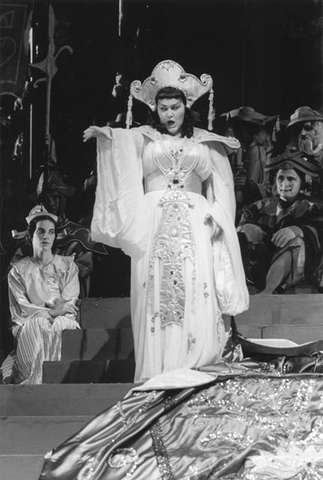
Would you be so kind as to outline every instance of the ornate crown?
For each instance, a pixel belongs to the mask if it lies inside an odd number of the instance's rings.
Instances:
[[[180,90],[185,94],[187,101],[187,106],[191,107],[194,102],[200,97],[208,92],[212,89],[213,83],[211,76],[207,74],[201,75],[200,80],[195,76],[185,72],[183,68],[177,63],[171,60],[166,60],[159,63],[154,69],[150,77],[149,77],[142,83],[138,80],[132,82],[130,88],[130,92],[134,98],[148,105],[154,111],[156,108],[155,98],[158,91],[162,88],[170,86],[174,87]]]
[[[152,73],[143,83],[138,80],[133,81],[130,86],[130,95],[128,105],[128,113],[131,109],[132,105],[132,97],[148,105],[151,110],[156,111],[156,104],[155,100],[157,92],[162,88],[171,86],[182,91],[186,97],[187,101],[187,106],[190,108],[195,101],[203,95],[210,92],[210,96],[209,100],[211,109],[213,98],[213,81],[210,75],[206,74],[202,74],[200,79],[193,75],[185,72],[183,68],[177,63],[171,60],[165,60],[157,64]]]

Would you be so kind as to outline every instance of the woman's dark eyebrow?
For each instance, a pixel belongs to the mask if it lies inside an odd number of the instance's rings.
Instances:
[[[174,104],[169,106],[170,105],[167,105],[160,103],[160,107],[167,107],[165,108],[177,106],[180,104],[180,100],[178,100],[178,102]]]

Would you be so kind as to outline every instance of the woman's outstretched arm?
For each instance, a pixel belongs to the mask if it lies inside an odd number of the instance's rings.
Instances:
[[[112,139],[112,137],[110,131],[110,127],[100,127],[92,125],[83,132],[83,142],[87,142],[88,140],[92,138],[96,138],[102,135],[106,138],[111,139]]]

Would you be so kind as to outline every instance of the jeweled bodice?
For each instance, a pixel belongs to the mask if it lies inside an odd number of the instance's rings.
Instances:
[[[157,259],[163,267],[159,267],[161,272],[159,294],[159,309],[153,313],[151,330],[154,334],[156,319],[159,316],[161,328],[171,324],[183,325],[186,297],[186,291],[184,277],[185,263],[190,262],[192,266],[192,277],[190,281],[193,292],[195,287],[195,262],[196,248],[189,210],[194,209],[194,201],[188,192],[202,194],[202,183],[211,173],[211,164],[206,150],[192,139],[184,138],[182,143],[174,147],[168,137],[160,135],[156,142],[151,142],[149,155],[147,154],[144,159],[145,192],[164,191],[158,203],[161,209],[161,217],[152,248],[150,260],[150,300],[153,305],[154,278]]]
[[[201,193],[202,189],[202,182],[211,175],[212,167],[207,148],[193,139],[184,138],[182,144],[177,148],[173,146],[166,136],[160,135],[156,142],[149,142],[145,151],[143,162],[143,173],[145,180],[145,191],[147,192],[166,189],[168,187],[180,187],[186,191]]]

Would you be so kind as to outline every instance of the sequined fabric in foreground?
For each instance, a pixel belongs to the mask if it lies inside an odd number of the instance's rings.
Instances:
[[[41,479],[85,480],[184,480],[221,479],[232,480],[318,480],[323,478],[323,378],[321,374],[305,374],[278,376],[253,373],[234,376],[226,375],[206,386],[180,390],[134,392],[131,396],[98,416],[76,435],[57,448],[46,460]]]

